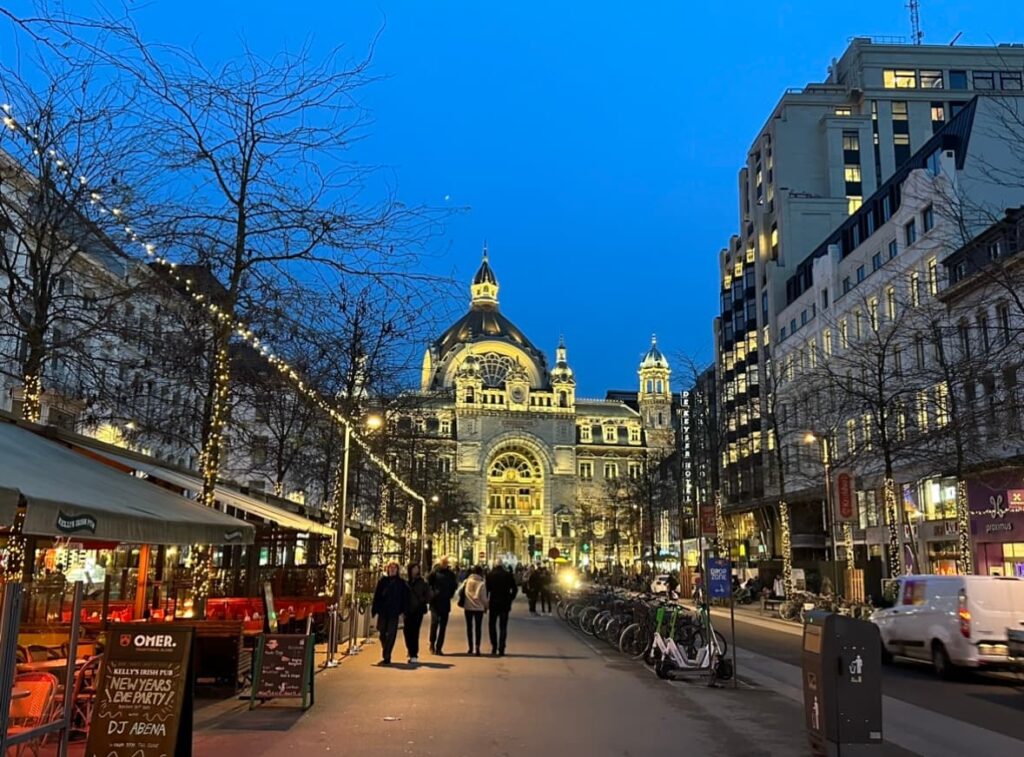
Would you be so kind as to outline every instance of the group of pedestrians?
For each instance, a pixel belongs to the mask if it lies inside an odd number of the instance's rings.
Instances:
[[[397,562],[389,563],[375,590],[371,613],[376,618],[382,649],[382,665],[390,665],[397,637],[400,619],[404,617],[404,637],[410,664],[419,663],[419,641],[423,619],[429,609],[431,617],[429,635],[430,653],[443,656],[452,599],[465,613],[468,654],[481,655],[483,616],[489,613],[489,633],[492,655],[501,656],[505,655],[509,614],[518,589],[514,576],[498,561],[485,577],[482,566],[474,566],[460,583],[445,556],[425,579],[418,563],[411,563],[407,569],[407,576],[403,579]]]
[[[546,567],[530,566],[521,577],[524,591],[528,599],[530,613],[538,614],[537,607],[540,602],[540,614],[551,614],[553,593],[552,589],[553,577],[550,570]]]

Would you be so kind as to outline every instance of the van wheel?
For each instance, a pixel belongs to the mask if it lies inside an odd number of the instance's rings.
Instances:
[[[880,643],[881,649],[881,660],[883,665],[892,665],[894,661],[894,657],[892,653],[888,650],[883,642]]]
[[[932,661],[935,672],[938,677],[948,681],[956,678],[957,670],[956,666],[952,663],[942,643],[938,641],[934,641],[932,645]]]

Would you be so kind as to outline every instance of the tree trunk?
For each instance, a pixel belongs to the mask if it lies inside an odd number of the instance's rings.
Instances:
[[[883,492],[885,515],[889,530],[887,570],[889,578],[895,579],[903,573],[902,535],[900,532],[903,522],[899,512],[899,503],[896,496],[895,483],[890,472],[887,471],[883,486]]]
[[[960,575],[968,575],[974,573],[974,567],[972,551],[970,515],[966,483],[962,478],[957,480],[956,491],[956,511],[958,546],[957,568]]]
[[[28,353],[23,365],[24,396],[21,415],[23,420],[33,423],[39,423],[41,419],[41,402],[43,390],[43,371],[45,359],[45,349],[41,334],[32,329],[25,336],[28,346]]]
[[[779,500],[779,510],[781,534],[781,546],[783,562],[783,580],[785,593],[788,598],[794,592],[793,569],[790,514],[788,503],[783,499]]]

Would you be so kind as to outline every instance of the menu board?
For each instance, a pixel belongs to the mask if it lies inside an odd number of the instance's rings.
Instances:
[[[86,757],[190,757],[192,737],[192,674],[191,667],[193,628],[170,624],[147,624],[112,631],[105,655],[86,747]]]
[[[307,695],[312,703],[314,666],[313,656],[314,648],[314,639],[313,635],[263,634],[260,638],[257,654],[257,661],[250,706],[256,699],[265,700],[275,698],[303,698],[303,708],[307,707]]]

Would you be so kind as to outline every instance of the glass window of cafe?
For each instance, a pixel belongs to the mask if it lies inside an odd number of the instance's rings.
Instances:
[[[1014,576],[1024,578],[1024,542],[1002,543],[1002,565],[989,563],[989,575]]]
[[[956,479],[953,477],[925,479],[919,485],[919,511],[926,521],[951,519],[956,517]]]
[[[954,575],[958,574],[957,565],[957,543],[953,541],[935,541],[927,543],[928,561],[928,572],[939,575]]]

